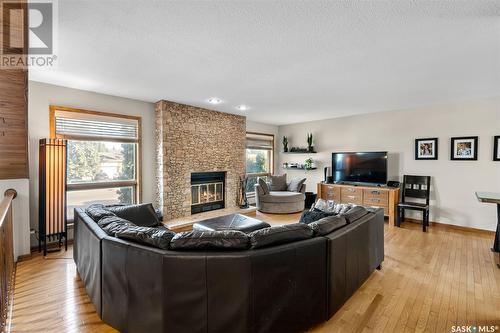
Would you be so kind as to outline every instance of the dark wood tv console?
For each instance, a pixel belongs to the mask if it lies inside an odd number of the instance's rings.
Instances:
[[[367,206],[380,207],[384,209],[384,215],[388,216],[390,225],[394,225],[397,212],[397,205],[400,199],[400,192],[399,188],[394,188],[382,186],[362,186],[337,184],[317,183],[317,189],[318,197],[327,200],[331,200],[342,203],[350,203]]]

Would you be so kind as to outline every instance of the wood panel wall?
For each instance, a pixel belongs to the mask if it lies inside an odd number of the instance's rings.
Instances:
[[[28,104],[28,71],[25,69],[5,69],[0,66],[0,179],[17,179],[28,178],[28,126],[27,122],[28,118],[27,110]],[[26,26],[27,18],[26,11],[24,17],[20,17],[21,22],[15,22],[18,27]],[[27,29],[24,29],[24,49],[27,50]]]

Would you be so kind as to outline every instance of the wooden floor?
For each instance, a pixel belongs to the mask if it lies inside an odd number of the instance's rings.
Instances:
[[[385,260],[381,271],[375,271],[365,283],[329,321],[310,330],[312,332],[451,332],[452,325],[497,325],[500,331],[500,270],[494,265],[498,260],[490,250],[493,240],[493,233],[466,231],[441,225],[432,225],[427,233],[423,233],[420,226],[412,223],[405,223],[401,229],[385,224]],[[77,273],[71,257],[71,251],[64,253],[52,254],[45,258],[38,256],[18,264],[16,278],[12,325],[12,332],[114,332],[114,330],[100,321]],[[257,213],[257,217],[275,224],[296,222],[299,215],[266,215]]]

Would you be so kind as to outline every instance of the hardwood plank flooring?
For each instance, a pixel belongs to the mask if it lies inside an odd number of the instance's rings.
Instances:
[[[385,229],[385,260],[381,271],[375,271],[363,285],[330,320],[309,330],[314,333],[335,332],[451,332],[451,325],[497,325],[500,332],[500,271],[495,265],[498,260],[490,250],[494,233],[459,229],[444,225],[433,225],[423,234],[420,225],[406,222],[400,229],[386,224]],[[100,320],[76,271],[71,251],[50,254],[45,258],[40,256],[18,263],[16,278],[11,332],[117,332]],[[274,225],[296,222],[301,214],[279,215],[256,213],[256,217]]]

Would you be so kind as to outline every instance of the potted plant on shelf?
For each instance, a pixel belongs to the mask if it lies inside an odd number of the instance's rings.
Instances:
[[[288,140],[286,136],[284,136],[283,139],[282,144],[283,142],[283,150],[284,152],[288,152]]]
[[[305,160],[304,168],[307,170],[309,170],[313,168],[314,163],[312,158],[309,158]]]
[[[307,136],[308,152],[312,152],[314,151],[313,140],[313,134],[311,133],[310,132]]]

